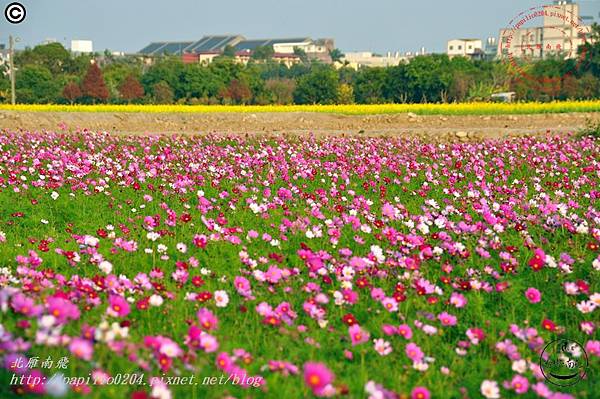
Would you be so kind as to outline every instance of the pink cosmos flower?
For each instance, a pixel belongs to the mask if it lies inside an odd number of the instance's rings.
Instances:
[[[518,374],[516,374],[513,378],[510,383],[510,387],[515,390],[516,394],[523,394],[527,392],[529,388],[529,381],[524,377]]]
[[[197,313],[197,317],[201,328],[206,331],[213,330],[217,328],[218,319],[211,311],[205,308],[201,308]]]
[[[406,339],[410,340],[411,339],[413,335],[412,330],[407,324],[402,324],[397,327],[397,334],[402,336]]]
[[[364,330],[357,324],[352,324],[354,325],[350,326],[348,330],[351,340],[353,346],[369,341],[370,333]]]
[[[107,313],[112,316],[117,317],[123,317],[127,316],[130,312],[130,306],[128,302],[122,296],[118,295],[109,295],[109,306],[107,309]]]
[[[535,288],[531,287],[525,291],[525,295],[529,302],[535,304],[535,303],[539,303],[541,300],[541,295],[540,291]]]
[[[89,340],[77,337],[72,339],[69,345],[69,349],[75,356],[84,360],[89,361],[92,359],[93,351],[93,346]]]
[[[70,301],[66,299],[61,297],[53,296],[46,299],[49,314],[56,318],[57,323],[62,324],[66,323],[69,319],[74,320],[78,319],[80,316],[80,312],[76,305]]]
[[[411,393],[411,399],[430,399],[430,393],[428,389],[424,387],[418,386],[413,389]]]
[[[424,354],[419,346],[414,343],[410,342],[412,343],[407,344],[405,350],[406,355],[415,363],[418,363],[422,361],[424,357]]]
[[[19,292],[11,297],[11,306],[15,312],[20,313],[28,317],[35,317],[40,315],[42,311],[42,306],[36,305],[33,299],[25,295]]]
[[[442,325],[447,326],[452,326],[456,325],[457,321],[457,317],[446,312],[443,312],[438,315],[438,318],[442,324]]]
[[[312,391],[316,396],[322,396],[326,387],[333,381],[334,375],[323,363],[319,363],[307,362],[304,366],[304,379],[306,384]]]

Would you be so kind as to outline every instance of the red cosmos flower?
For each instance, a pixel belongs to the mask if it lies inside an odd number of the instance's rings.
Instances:
[[[201,302],[204,302],[210,300],[212,297],[212,293],[207,291],[202,291],[204,292],[200,292],[197,296],[197,300]]]
[[[552,332],[556,330],[556,324],[552,321],[548,319],[544,319],[542,322],[542,327],[547,330]]]
[[[581,280],[577,280],[576,283],[576,284],[580,291],[587,295],[589,295],[589,289],[590,287],[588,282]]]
[[[109,235],[108,234],[106,230],[99,228],[101,229],[97,229],[96,233],[99,237],[104,238],[105,238]]]
[[[592,251],[597,251],[600,247],[600,245],[596,242],[592,241],[587,244],[588,249]]]
[[[149,399],[149,397],[147,393],[143,391],[133,391],[130,398],[133,399]]]
[[[180,216],[180,220],[185,223],[191,221],[191,215],[188,213],[184,213]]]
[[[160,354],[158,360],[159,365],[162,371],[165,372],[169,370],[173,362],[172,359],[165,355],[164,354]]]
[[[358,320],[355,317],[355,316],[350,313],[346,314],[345,314],[342,319],[343,321],[346,325],[351,326],[355,324],[358,324]]]
[[[407,299],[406,295],[402,292],[394,292],[392,296],[397,302],[403,302]]]
[[[356,280],[356,286],[359,288],[368,288],[370,285],[367,278],[365,277],[361,277]]]
[[[192,277],[191,281],[194,286],[199,287],[205,284],[205,281],[199,276],[196,276]]]
[[[534,251],[534,255],[532,259],[528,263],[531,268],[535,271],[539,271],[544,266],[546,258],[546,256],[543,250],[539,248],[538,248]]]
[[[266,317],[262,320],[263,325],[264,324],[274,326],[278,326],[281,324],[281,320],[274,315],[271,315]]]
[[[136,308],[139,310],[145,310],[149,308],[149,299],[148,297],[140,299],[136,303]]]
[[[430,296],[427,298],[427,302],[430,304],[434,304],[438,302],[438,297],[434,296]]]

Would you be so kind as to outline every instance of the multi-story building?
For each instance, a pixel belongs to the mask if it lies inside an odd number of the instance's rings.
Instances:
[[[451,58],[458,56],[474,58],[480,58],[484,55],[484,51],[482,41],[483,40],[477,39],[463,38],[465,39],[455,39],[447,41],[447,55]]]
[[[528,14],[523,14],[520,19],[515,20],[513,26],[500,30],[500,38],[497,49],[498,56],[502,58],[524,58],[539,59],[554,56],[561,56],[565,58],[574,58],[578,56],[577,50],[585,41],[591,30],[590,26],[584,24],[580,16],[579,4],[570,1],[560,0],[551,5],[544,6],[538,10],[533,10]],[[530,22],[532,26],[525,26]]]
[[[342,58],[340,63],[335,64],[339,67],[344,66],[352,68],[357,70],[362,67],[381,67],[396,66],[403,62],[407,61],[409,57],[402,55],[398,52],[393,53],[389,52],[384,56],[375,54],[371,52],[346,52]]]

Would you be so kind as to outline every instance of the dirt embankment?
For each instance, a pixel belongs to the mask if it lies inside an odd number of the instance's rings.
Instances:
[[[292,134],[313,133],[317,135],[326,134],[352,134],[400,136],[443,139],[454,138],[462,140],[512,136],[528,134],[565,133],[575,132],[585,126],[588,121],[600,122],[600,113],[541,114],[533,115],[453,116],[432,115],[422,116],[411,114],[377,115],[346,115],[311,113],[258,113],[254,114],[234,113],[195,114],[191,113],[109,113],[0,111],[0,129],[47,130],[56,130],[61,123],[66,124],[69,129],[82,128],[98,131],[107,131],[117,133],[206,133],[212,132],[227,133],[287,133]]]

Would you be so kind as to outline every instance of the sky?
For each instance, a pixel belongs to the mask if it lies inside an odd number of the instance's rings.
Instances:
[[[419,50],[422,46],[429,52],[442,52],[448,39],[468,37],[485,39],[490,36],[498,36],[499,29],[508,25],[511,19],[527,8],[544,4],[539,0],[275,0],[167,0],[18,0],[26,7],[27,15],[24,21],[18,25],[10,24],[0,15],[0,43],[7,43],[10,34],[20,38],[17,48],[31,47],[48,39],[54,39],[69,47],[72,39],[92,39],[95,52],[109,49],[113,51],[136,52],[152,41],[197,40],[204,35],[225,34],[240,34],[248,38],[293,37],[334,38],[336,47],[344,51],[402,52]],[[580,2],[583,15],[599,16],[600,0]],[[0,0],[1,11],[14,0]]]

